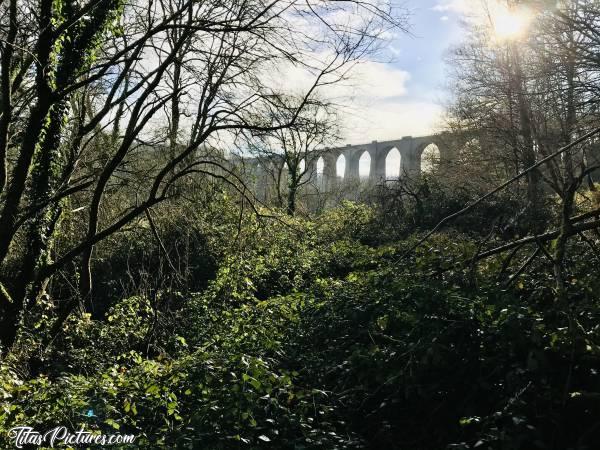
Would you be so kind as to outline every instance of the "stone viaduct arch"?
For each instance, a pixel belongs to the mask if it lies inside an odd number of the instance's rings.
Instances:
[[[373,141],[367,144],[353,145],[349,144],[343,147],[327,148],[313,152],[307,159],[307,176],[311,178],[312,188],[322,192],[332,191],[339,187],[365,182],[371,184],[377,184],[386,180],[386,158],[394,148],[398,150],[400,157],[400,178],[418,178],[423,171],[422,154],[429,145],[434,144],[439,152],[439,165],[444,166],[452,160],[449,142],[449,134],[441,134],[419,137],[406,136],[396,140],[380,141]],[[245,168],[244,172],[252,177],[250,185],[254,187],[255,194],[260,201],[269,201],[270,192],[277,183],[271,175],[284,165],[282,156],[270,155],[266,158],[255,157],[249,158],[240,158]],[[369,175],[361,180],[360,173],[360,158],[366,152],[370,158]],[[345,159],[345,168],[343,177],[337,175],[337,161],[342,154]],[[322,160],[322,174],[317,169],[318,160]],[[278,182],[285,183],[285,172]]]
[[[450,160],[449,147],[443,135],[432,135],[423,137],[404,137],[398,140],[384,141],[374,141],[369,144],[355,145],[326,149],[319,151],[319,155],[323,158],[324,162],[323,176],[337,181],[335,166],[340,155],[344,155],[346,163],[344,178],[344,183],[359,179],[359,162],[362,155],[366,152],[370,158],[370,167],[368,181],[377,183],[386,179],[386,159],[392,149],[396,148],[400,154],[400,176],[419,176],[422,172],[422,157],[424,150],[433,143],[439,151],[441,165]]]

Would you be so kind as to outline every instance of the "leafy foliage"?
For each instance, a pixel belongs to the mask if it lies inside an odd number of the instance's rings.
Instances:
[[[8,358],[2,366],[0,429],[3,440],[9,428],[22,422],[41,430],[65,423],[97,430],[137,434],[139,446],[178,448],[290,448],[507,449],[594,448],[598,409],[600,343],[597,277],[590,273],[582,244],[573,244],[568,272],[572,302],[568,311],[555,306],[549,265],[541,260],[508,285],[496,277],[502,261],[492,259],[475,267],[467,261],[478,248],[472,238],[453,232],[438,235],[411,257],[399,263],[399,257],[417,238],[371,245],[378,217],[369,208],[348,203],[315,220],[288,217],[285,224],[259,221],[254,215],[235,216],[235,204],[221,202],[222,214],[196,218],[238,236],[234,243],[210,235],[207,248],[218,267],[205,289],[177,296],[165,290],[128,297],[114,303],[100,321],[87,314],[72,315],[35,374],[22,373]],[[44,309],[47,321],[53,321],[52,305]]]

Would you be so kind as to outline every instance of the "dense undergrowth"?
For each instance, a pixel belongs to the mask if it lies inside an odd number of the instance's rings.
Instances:
[[[138,448],[263,448],[530,449],[596,449],[600,430],[600,306],[600,281],[592,262],[577,256],[585,253],[574,243],[569,254],[569,306],[565,308],[556,303],[549,266],[542,258],[514,281],[499,280],[500,259],[489,259],[475,266],[468,261],[477,247],[476,238],[453,231],[439,234],[409,257],[400,258],[417,237],[382,242],[374,210],[349,203],[314,220],[260,221],[251,213],[239,218],[234,207],[223,202],[224,213],[210,217],[212,234],[205,235],[193,252],[208,269],[188,272],[196,280],[185,293],[166,283],[111,302],[101,318],[82,313],[71,316],[63,332],[46,351],[36,350],[37,332],[53,321],[54,305],[50,298],[32,311],[30,334],[25,331],[15,352],[0,367],[0,434],[3,448],[10,448],[6,431],[21,423],[43,430],[59,425],[136,434]],[[34,353],[39,360],[33,373],[19,365],[19,360]],[[113,256],[112,266],[125,260],[122,254]]]

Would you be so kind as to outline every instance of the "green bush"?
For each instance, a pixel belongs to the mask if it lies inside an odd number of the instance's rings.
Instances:
[[[210,210],[196,219],[211,224],[198,259],[209,258],[215,265],[214,272],[207,271],[198,291],[182,291],[169,284],[111,300],[102,318],[85,313],[72,314],[48,350],[39,347],[40,336],[56,319],[56,303],[47,296],[34,305],[18,351],[5,358],[0,366],[0,446],[8,447],[7,431],[20,423],[46,430],[59,424],[138,435],[139,448],[385,448],[407,450],[469,449],[517,450],[569,448],[580,450],[593,449],[598,435],[600,343],[600,279],[591,269],[585,241],[570,244],[565,273],[568,283],[569,307],[556,304],[551,263],[540,257],[515,279],[502,275],[503,258],[497,257],[472,265],[471,258],[480,245],[472,236],[454,231],[436,234],[408,257],[400,258],[421,237],[419,233],[402,240],[376,239],[381,218],[369,207],[346,203],[316,219],[286,218],[273,221],[233,213],[232,205],[224,198],[221,216]],[[39,353],[38,366],[29,370],[19,362]],[[511,268],[520,266],[527,254],[517,254]],[[145,240],[134,245],[152,248]]]

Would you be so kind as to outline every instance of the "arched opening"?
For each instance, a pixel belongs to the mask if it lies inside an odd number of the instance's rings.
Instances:
[[[303,178],[308,177],[309,174],[305,174],[306,168],[306,163],[305,159],[301,159],[299,163],[298,162],[297,172],[297,176]]]
[[[440,161],[440,152],[438,147],[434,144],[429,144],[423,151],[421,157],[421,171],[424,173],[430,173],[436,170],[439,165]]]
[[[261,164],[259,163],[257,163],[254,167],[253,171],[255,183],[259,183],[261,178],[263,174],[263,168]]]
[[[316,164],[316,171],[317,175],[321,176],[324,174],[325,164],[323,157],[319,157]]]
[[[401,156],[399,150],[393,147],[389,152],[386,158],[385,171],[386,179],[391,180],[400,178],[401,164]]]
[[[346,159],[344,155],[343,154],[338,157],[336,164],[336,173],[337,177],[344,178],[345,171],[346,165]]]
[[[369,153],[370,152],[364,151],[360,157],[359,162],[359,177],[362,178],[368,178],[370,174],[371,162],[371,157]]]
[[[305,159],[302,159],[300,162],[298,167],[299,173],[303,173],[306,169],[306,163]]]

